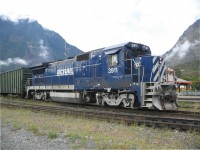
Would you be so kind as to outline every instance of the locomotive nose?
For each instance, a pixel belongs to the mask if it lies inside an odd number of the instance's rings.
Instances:
[[[177,110],[178,106],[177,101],[176,89],[174,85],[161,85],[158,91],[157,92],[152,98],[153,103],[154,107],[155,107],[159,110]]]
[[[154,95],[152,101],[153,99],[153,106],[159,110],[177,110],[178,109],[178,105],[176,100],[172,102],[173,101],[164,101],[166,100],[161,98],[163,97],[159,95]]]

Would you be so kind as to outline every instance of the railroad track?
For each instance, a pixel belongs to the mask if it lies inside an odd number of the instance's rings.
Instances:
[[[200,103],[200,96],[178,96],[178,101],[181,102],[187,102],[196,103]]]
[[[126,110],[122,109],[119,113],[119,109],[107,109],[99,107],[97,110],[95,106],[79,107],[78,106],[77,104],[76,107],[70,106],[47,106],[31,104],[26,103],[16,102],[2,101],[1,99],[0,103],[2,107],[17,108],[24,108],[29,109],[36,112],[41,111],[48,112],[56,114],[63,114],[77,116],[81,116],[89,118],[93,118],[102,120],[111,121],[116,121],[125,123],[130,124],[134,123],[139,124],[144,124],[148,126],[150,126],[162,128],[166,128],[184,130],[194,130],[198,132],[200,132],[200,114],[198,113],[180,112],[179,111],[175,112],[170,111],[170,112],[147,111],[132,110]]]
[[[58,106],[71,107],[79,109],[85,108],[83,109],[93,109],[103,111],[101,110],[105,111],[114,112],[118,112],[123,113],[121,112],[128,113],[134,113],[148,115],[158,115],[159,112],[159,115],[166,115],[170,116],[172,113],[173,117],[174,115],[182,117],[183,116],[188,117],[199,116],[200,118],[200,112],[182,111],[176,111],[178,110],[172,111],[160,111],[153,109],[137,109],[139,108],[133,109],[129,109],[125,108],[115,107],[107,106],[109,107],[96,105],[86,104],[79,104],[73,103],[57,102],[53,102],[49,101],[51,106]],[[7,98],[5,99],[1,99],[1,101],[12,103],[14,102],[15,103],[27,104],[46,105],[44,106],[48,105],[48,101],[47,103],[40,103],[44,101],[32,100],[20,99],[19,98],[17,102],[15,98],[14,99]]]

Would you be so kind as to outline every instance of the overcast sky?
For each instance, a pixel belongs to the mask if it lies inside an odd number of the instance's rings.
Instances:
[[[58,33],[69,43],[76,46],[81,50],[86,51],[129,41],[141,43],[148,45],[151,49],[153,54],[157,55],[161,55],[174,46],[176,42],[189,25],[193,24],[198,19],[200,19],[200,0],[0,0],[0,15],[4,15],[8,16],[12,19],[21,18],[30,18],[38,21],[42,26]]]

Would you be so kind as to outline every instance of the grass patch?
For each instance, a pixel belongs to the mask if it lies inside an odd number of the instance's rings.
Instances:
[[[30,124],[29,126],[28,124],[28,128],[27,126],[28,130],[29,130],[33,132],[34,133],[38,133],[39,131],[38,127],[34,124]]]
[[[77,140],[81,140],[83,138],[79,136],[80,135],[75,133],[73,134],[67,134],[66,136],[70,141],[75,142]]]
[[[184,111],[199,112],[200,112],[200,103],[195,102],[197,103],[188,102],[184,102],[180,101],[178,102],[179,108],[177,109]]]
[[[48,133],[48,137],[49,139],[53,139],[58,137],[58,134],[55,132],[52,131]]]
[[[53,139],[57,137],[61,133],[64,135],[74,149],[88,149],[88,145],[94,146],[90,149],[196,149],[200,148],[200,137],[199,133],[193,132],[180,132],[175,130],[171,130],[163,129],[163,130],[134,125],[128,126],[118,123],[110,123],[103,121],[87,119],[82,117],[77,117],[61,115],[60,116],[47,113],[43,112],[38,112],[36,113],[28,110],[22,109],[16,109],[14,110],[1,107],[1,119],[3,125],[12,124],[16,128],[23,128],[29,130],[37,135],[39,134],[46,135],[49,139]]]
[[[70,133],[65,136],[72,144],[71,145],[73,149],[79,149],[85,147],[86,150],[87,147],[86,146],[87,138],[85,137],[88,137],[83,135],[85,134],[76,132],[72,132]]]
[[[18,124],[14,123],[13,124],[13,131],[17,131],[17,130],[21,129],[21,128]]]

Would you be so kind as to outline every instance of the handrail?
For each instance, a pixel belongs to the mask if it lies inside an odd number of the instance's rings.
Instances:
[[[134,68],[138,70],[138,74],[135,75],[138,75],[138,83],[140,83],[140,67],[142,67],[143,68],[143,72],[142,72],[142,81],[141,82],[143,82],[143,78],[144,78],[144,66],[143,66],[135,61],[134,59],[127,59],[123,61],[131,61],[131,78],[133,78],[133,63],[136,64],[134,65]],[[140,65],[137,67],[137,65]],[[132,62],[134,62],[132,63]]]

